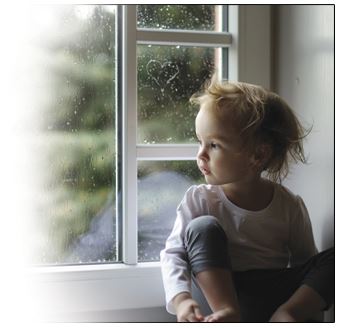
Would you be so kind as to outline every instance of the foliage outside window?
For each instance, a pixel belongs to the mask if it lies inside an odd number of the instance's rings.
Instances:
[[[115,222],[113,217],[115,194],[115,37],[115,8],[111,6],[37,6],[35,12],[37,19],[43,20],[47,17],[50,21],[35,39],[34,45],[39,55],[36,69],[40,74],[40,84],[46,86],[47,94],[39,96],[35,101],[39,104],[40,117],[36,145],[36,152],[42,165],[40,170],[43,174],[36,210],[36,221],[35,226],[39,237],[34,239],[34,263],[43,264],[57,264],[89,262],[116,261],[114,242],[115,236],[114,230]],[[111,217],[104,230],[99,227],[100,213],[110,210]]]
[[[116,247],[121,237],[117,231],[122,219],[116,217],[116,206],[119,196],[116,190],[116,144],[120,143],[115,134],[117,103],[115,98],[116,78],[116,6],[102,5],[47,6],[40,8],[42,15],[48,14],[54,26],[35,39],[34,46],[39,52],[39,67],[43,69],[40,83],[47,86],[48,94],[38,99],[40,123],[36,140],[36,148],[39,160],[42,164],[41,186],[36,207],[36,234],[33,264],[64,264],[120,262]],[[150,43],[137,46],[138,121],[137,143],[147,145],[195,143],[194,122],[196,111],[188,102],[190,95],[199,90],[204,81],[212,75],[220,48],[174,45],[155,45]],[[148,161],[138,161],[138,261],[156,261],[173,224],[177,204],[189,186],[203,181],[193,160]],[[209,5],[137,5],[137,28],[152,28],[160,31],[172,29],[214,31],[219,28],[219,6]]]

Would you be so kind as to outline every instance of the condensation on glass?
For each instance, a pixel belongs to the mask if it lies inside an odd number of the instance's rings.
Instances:
[[[207,79],[210,79],[221,56],[228,49],[211,48],[170,46],[140,45],[137,48],[138,70],[138,143],[146,144],[165,143],[196,143],[194,123],[197,108],[189,104],[189,98],[196,92],[200,90]]]
[[[158,5],[150,4],[152,5],[141,5],[137,6],[137,24],[138,28],[165,29],[189,30],[204,31],[227,31],[226,11],[228,6],[212,5]]]
[[[228,48],[215,48],[174,45],[150,45],[138,45],[137,50],[138,72],[138,120],[137,143],[142,144],[177,144],[196,143],[195,130],[195,119],[198,108],[189,104],[189,100],[192,95],[200,90],[213,73],[222,67],[223,78],[228,78]],[[160,252],[165,247],[165,242],[171,231],[176,217],[176,208],[190,185],[203,183],[204,179],[199,172],[195,161],[138,161],[138,261],[158,261]],[[227,31],[227,6],[201,5],[138,5],[138,28],[150,28],[160,30],[170,29],[174,30]]]
[[[43,86],[39,95],[35,96],[39,107],[38,121],[39,125],[38,131],[35,135],[35,150],[40,163],[39,170],[40,192],[36,199],[36,215],[34,243],[33,263],[42,264],[95,263],[116,260],[115,207],[115,106],[114,86],[115,82],[115,6],[80,5],[82,6],[35,6],[34,10],[35,20],[40,21],[44,29],[39,29],[39,36],[34,39],[34,47],[39,57],[35,70],[39,73],[39,85]]]
[[[36,173],[36,181],[40,188],[36,196],[35,234],[29,238],[34,242],[34,255],[32,262],[38,264],[65,264],[92,263],[117,261],[116,249],[117,237],[116,232],[115,153],[115,56],[115,6],[80,5],[82,6],[35,6],[31,24],[39,26],[38,33],[31,39],[35,54],[34,81],[38,91],[34,97],[37,104],[39,128],[33,133],[35,157],[39,169]],[[138,143],[194,143],[194,118],[197,110],[190,106],[188,100],[193,93],[199,90],[205,79],[210,77],[217,60],[227,52],[209,48],[170,46],[139,45],[137,49],[138,61]],[[194,161],[143,161],[138,163],[139,213],[139,261],[157,260],[174,221],[176,207],[188,186],[203,181]],[[219,6],[197,5],[190,6],[173,5],[153,6],[138,6],[138,27],[214,31],[224,30],[224,17],[220,26]]]
[[[197,167],[195,161],[138,161],[138,257],[139,261],[158,261],[160,252],[165,247],[165,242],[171,231],[176,217],[176,210],[177,206],[183,197],[185,192],[191,185],[203,183],[204,179]]]

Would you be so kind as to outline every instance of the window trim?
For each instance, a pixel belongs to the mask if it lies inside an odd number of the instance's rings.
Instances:
[[[180,145],[174,144],[173,145],[167,144],[155,144],[149,145],[141,144],[137,144],[137,161],[143,160],[143,161],[147,160],[151,161],[162,160],[162,161],[169,160],[167,161],[174,160],[195,160],[198,149],[198,145],[194,144],[178,144]]]
[[[97,312],[107,310],[115,310],[164,306],[165,302],[159,262],[147,263],[137,263],[137,207],[129,207],[132,203],[137,205],[137,160],[168,159],[193,159],[194,145],[153,145],[137,145],[136,140],[137,79],[136,54],[137,38],[145,34],[136,33],[136,5],[121,5],[123,9],[123,41],[122,74],[128,78],[123,81],[122,99],[123,113],[121,118],[124,131],[122,138],[122,149],[124,165],[123,186],[133,187],[128,189],[124,188],[122,192],[123,198],[123,215],[124,219],[122,264],[103,264],[39,267],[27,270],[26,274],[30,284],[34,283],[34,292],[36,296],[35,305],[41,305],[46,317],[54,318],[59,315],[62,322],[62,315],[83,312]],[[257,83],[261,81],[263,86],[270,87],[270,62],[261,63],[270,53],[270,38],[265,35],[259,50],[266,56],[258,56],[254,58],[245,54],[251,50],[244,44],[245,38],[257,37],[255,33],[256,24],[248,19],[252,10],[256,12],[256,17],[260,15],[260,25],[270,28],[270,5],[229,5],[229,31],[232,43],[229,47],[229,80],[239,80]],[[244,71],[238,68],[258,64],[263,70],[264,79],[260,80],[262,75],[246,77]],[[164,156],[168,149],[172,152],[169,157]],[[187,157],[183,156],[184,152],[189,152]],[[132,321],[132,317],[125,320]]]
[[[44,318],[53,318],[67,314],[91,312],[98,312],[106,310],[115,310],[154,307],[158,307],[163,306],[164,294],[162,287],[162,283],[160,265],[157,261],[152,263],[140,263],[136,266],[123,264],[101,264],[66,266],[40,267],[28,270],[26,274],[27,286],[34,286],[34,290],[33,294],[38,297],[35,303]]]
[[[137,207],[137,151],[136,147],[137,131],[137,55],[136,5],[123,5],[122,14],[123,19],[122,24],[122,77],[123,75],[122,84],[122,139],[123,157],[122,184],[122,202],[123,206],[122,215],[123,236],[122,237],[123,253],[122,262],[128,265],[137,265]]]

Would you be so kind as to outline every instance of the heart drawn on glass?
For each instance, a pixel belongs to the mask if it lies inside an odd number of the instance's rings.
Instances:
[[[151,60],[146,64],[146,69],[148,74],[155,82],[159,87],[163,95],[166,87],[179,73],[179,70],[178,65],[172,62],[164,62],[163,65],[160,61],[156,60]]]

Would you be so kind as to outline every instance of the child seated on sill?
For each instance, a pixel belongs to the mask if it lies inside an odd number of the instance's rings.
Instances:
[[[334,252],[333,248],[317,254],[309,215],[302,199],[280,184],[288,172],[290,160],[305,162],[302,142],[304,130],[291,109],[279,96],[258,86],[244,83],[217,82],[214,77],[201,95],[193,95],[191,101],[200,105],[195,124],[197,138],[200,145],[197,157],[197,164],[207,183],[189,188],[177,209],[177,216],[174,227],[161,254],[161,262],[168,312],[176,314],[179,322],[267,322],[303,322],[311,320],[312,316],[327,308],[334,302]],[[191,296],[191,276],[197,281],[212,310],[212,315],[202,315],[198,304]]]

